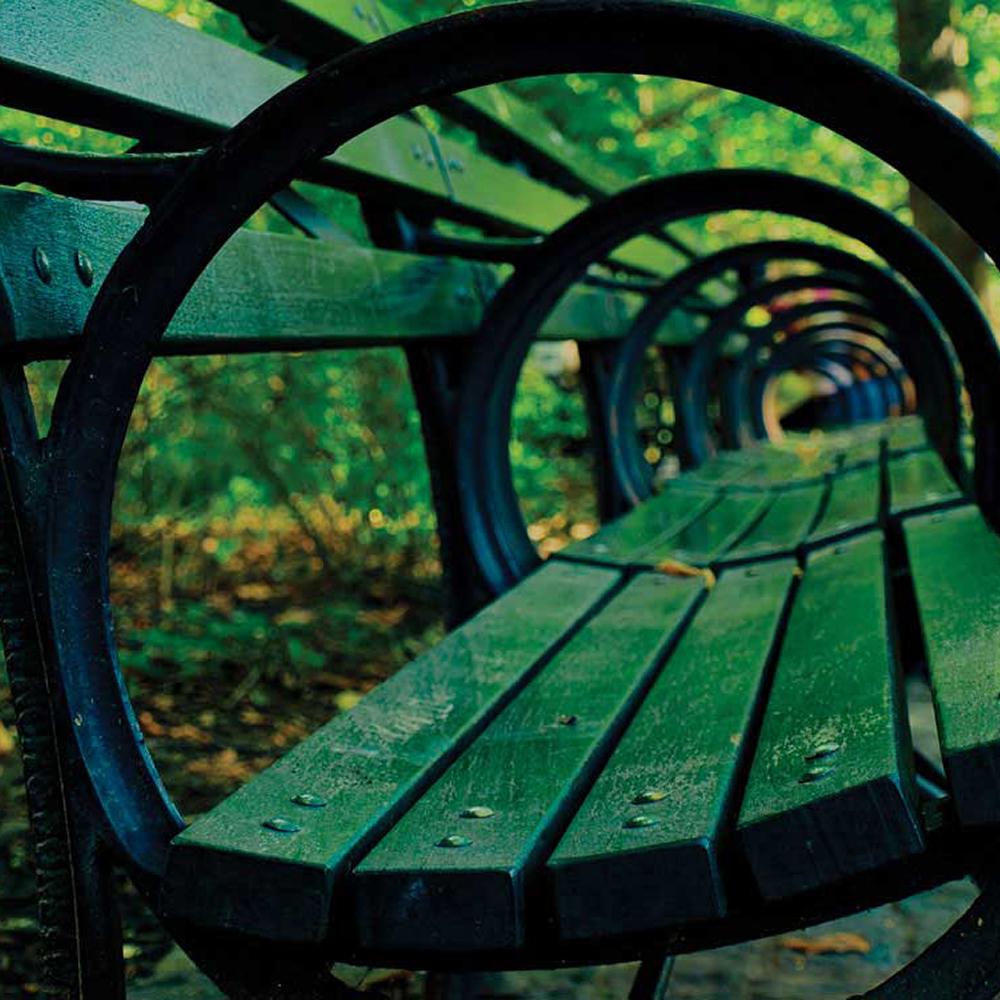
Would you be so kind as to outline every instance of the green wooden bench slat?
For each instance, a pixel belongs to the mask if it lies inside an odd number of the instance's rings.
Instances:
[[[1000,632],[1000,541],[975,507],[968,506],[905,520],[904,531],[926,644],[943,760],[960,821],[969,825],[1000,822]]]
[[[654,540],[634,556],[634,561],[648,565],[655,565],[665,560],[705,566],[713,562],[744,535],[765,512],[772,501],[771,494],[762,493],[727,494],[715,505],[668,537]]]
[[[879,437],[867,437],[855,442],[848,443],[844,448],[842,455],[842,469],[846,470],[879,462],[881,458],[883,438]]]
[[[895,453],[918,449],[927,445],[926,433],[922,419],[918,416],[909,416],[892,420],[888,427],[887,442],[889,453]]]
[[[5,101],[10,105],[162,144],[203,142],[229,128],[301,74],[141,8],[127,0],[73,0],[73,4],[9,0],[0,6],[0,80],[6,84]],[[451,192],[427,131],[415,121],[396,117],[346,144],[327,163],[366,175],[373,175],[447,204]]]
[[[576,193],[612,192],[626,187],[632,181],[598,160],[586,148],[573,144],[542,114],[507,88],[495,85],[463,93],[454,100],[467,112],[461,118],[489,122],[492,131],[516,145],[515,158],[520,159],[522,149],[532,161],[556,165],[560,173],[577,178],[581,189]],[[326,57],[345,46],[345,42],[366,43],[384,34],[400,31],[415,24],[391,8],[373,2],[370,7],[348,0],[228,0],[223,6],[250,15],[252,19],[290,37],[281,40],[315,58]],[[466,145],[441,137],[442,162],[455,192],[466,190],[466,203],[478,205],[484,190],[489,198],[488,160]],[[617,260],[660,273],[677,269],[684,256],[658,239],[639,238],[619,249]],[[524,225],[525,215],[512,192],[505,189],[492,192],[494,198],[503,197],[514,213],[513,222]],[[676,223],[670,230],[689,244],[698,241],[692,226]],[[726,290],[718,281],[706,286],[705,292],[717,301],[724,301]],[[486,200],[489,213],[501,215],[500,201]],[[468,178],[476,181],[475,186],[466,186]],[[506,180],[516,182],[508,170]]]
[[[526,943],[525,897],[561,826],[587,789],[630,708],[641,697],[691,607],[704,590],[701,581],[646,574],[633,581],[576,635],[510,704],[356,868],[353,879],[360,944],[367,948],[425,953],[473,950],[516,950]],[[493,810],[487,818],[463,818],[463,811],[477,807]],[[456,836],[459,846],[446,846]]]
[[[425,337],[472,336],[482,316],[472,263],[453,259],[427,257],[357,246],[241,230],[211,263],[169,326],[161,352],[168,354],[289,348],[296,350],[355,344],[402,343]],[[22,353],[32,357],[65,354],[79,336],[88,311],[108,268],[145,217],[143,211],[0,188],[0,263],[15,320],[14,338]],[[540,334],[543,339],[622,337],[637,306],[636,296],[576,285],[551,314]],[[94,266],[95,281],[88,288],[78,279],[73,260],[76,249],[84,250]],[[53,279],[48,285],[37,278],[32,257],[35,245],[43,247],[52,265]]]
[[[818,523],[809,538],[810,543],[826,541],[874,524],[878,519],[881,501],[881,471],[878,465],[868,465],[855,470],[845,472],[833,477],[827,505]]]
[[[857,874],[921,850],[923,840],[915,805],[915,791],[901,682],[891,649],[881,535],[874,533],[811,555],[792,610],[739,816],[740,838],[759,889],[766,898],[781,898]]]
[[[349,864],[391,823],[518,688],[620,578],[607,569],[551,562],[366,697],[354,710],[339,716],[181,833],[170,847],[164,892],[166,912],[198,923],[286,941],[321,941],[340,914],[334,906],[335,886]],[[262,825],[276,816],[301,827],[297,832],[278,832]],[[328,804],[317,809],[293,803],[294,796],[305,793],[323,798]]]
[[[785,490],[778,494],[769,510],[744,538],[725,553],[726,560],[757,558],[765,555],[791,553],[804,543],[818,514],[827,490],[826,485],[814,485],[798,489]]]
[[[726,826],[748,728],[792,578],[793,562],[785,560],[724,572],[704,606],[698,612],[549,861],[559,936],[567,940],[640,932],[724,915],[727,897],[719,867],[718,838]]]
[[[225,43],[122,0],[74,0],[73,4],[37,4],[29,0],[9,0],[0,6],[0,81],[8,80],[8,101],[16,106],[163,143],[177,133],[207,137],[228,128],[300,75],[288,68]],[[327,163],[434,198],[441,213],[460,216],[471,211],[535,232],[545,232],[571,217],[587,204],[448,139],[432,140],[420,124],[402,117],[383,123],[344,145]],[[685,258],[668,245],[649,240],[623,249],[615,256],[625,264],[673,271]],[[447,164],[460,159],[466,164],[461,171],[449,170]],[[355,186],[350,175],[337,177],[344,187]]]
[[[894,458],[888,464],[889,500],[889,511],[894,515],[960,499],[964,496],[951,477],[937,452],[930,448]]]
[[[629,565],[640,551],[648,547],[651,541],[660,538],[668,538],[700,515],[718,501],[719,495],[715,490],[703,489],[679,490],[670,485],[664,492],[642,503],[634,510],[614,520],[590,538],[573,543],[556,554],[556,558],[567,558],[591,560],[618,565]]]

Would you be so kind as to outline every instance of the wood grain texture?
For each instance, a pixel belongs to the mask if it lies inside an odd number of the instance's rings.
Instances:
[[[868,465],[836,475],[832,480],[830,494],[824,511],[809,538],[809,544],[827,542],[873,525],[878,519],[881,507],[881,471],[878,465]]]
[[[793,552],[803,544],[818,516],[828,488],[825,484],[779,492],[767,512],[737,544],[724,553],[725,560],[742,560]]]
[[[923,849],[923,837],[915,806],[915,788],[898,669],[891,649],[882,538],[877,532],[812,554],[792,610],[739,818],[739,831],[746,856],[761,893],[768,899],[782,898],[870,870]]]
[[[167,330],[161,350],[165,354],[278,350],[406,343],[420,338],[465,337],[474,335],[482,316],[473,264],[452,258],[436,258],[289,236],[240,230],[223,248],[193,288]],[[13,190],[0,190],[0,272],[10,299],[15,329],[0,332],[27,357],[64,356],[72,351],[98,288],[113,261],[144,220],[143,211]],[[613,338],[623,336],[637,305],[635,295],[576,286],[552,314],[540,334],[543,339]],[[38,278],[33,265],[34,247],[43,247],[52,265],[52,280],[47,285]],[[86,287],[78,278],[73,256],[78,249],[86,253],[94,268],[94,283]]]
[[[631,708],[641,699],[686,615],[703,590],[701,582],[645,574],[628,585],[533,680],[358,866],[353,877],[361,946],[429,954],[492,949],[515,950],[525,946],[532,916],[527,909],[543,859],[607,756]],[[487,818],[467,818],[463,813],[474,807],[491,810]],[[456,836],[461,846],[445,846]]]
[[[552,562],[547,565],[377,689],[351,711],[336,718],[179,835],[171,846],[164,886],[164,904],[168,913],[201,924],[286,941],[321,941],[341,915],[333,906],[335,887],[349,863],[392,823],[517,689],[618,580],[618,574],[605,569]],[[300,792],[320,797],[328,804],[321,808],[302,807],[292,801]],[[262,825],[276,817],[293,823],[298,829],[282,833]]]
[[[751,569],[727,570],[696,615],[549,861],[559,936],[565,939],[638,932],[724,915],[726,892],[719,866],[718,837],[725,832],[728,805],[737,787],[739,762],[749,748],[745,739],[792,578],[793,562],[780,560]]]
[[[662,493],[644,502],[634,510],[613,521],[590,538],[574,543],[557,553],[556,558],[584,559],[624,566],[632,564],[641,552],[659,539],[668,539],[687,524],[701,516],[719,501],[721,495],[713,489],[677,489],[671,486]]]
[[[71,6],[38,3],[34,0],[9,0],[0,6],[0,78],[8,105],[124,134],[160,145],[176,143],[180,148],[209,141],[298,78],[299,73],[143,9],[126,0],[79,0]],[[480,217],[530,232],[546,232],[577,214],[587,203],[463,145],[434,137],[414,120],[399,116],[352,139],[326,161],[338,186],[361,193],[373,178],[379,188],[407,191],[450,217]],[[615,260],[656,273],[672,273],[686,258],[667,243],[641,237],[615,252]]]
[[[962,499],[963,495],[948,472],[937,452],[927,449],[892,458],[888,463],[889,511],[894,515],[919,510]]]
[[[1000,623],[1000,541],[973,505],[905,520],[904,531],[925,642],[943,760],[960,820],[969,826],[1000,821]]]
[[[771,494],[759,492],[725,494],[719,502],[669,536],[654,540],[634,556],[634,561],[647,566],[655,566],[666,560],[707,567],[744,536],[766,512],[772,502]]]

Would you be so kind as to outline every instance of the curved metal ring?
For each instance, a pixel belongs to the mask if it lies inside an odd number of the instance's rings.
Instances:
[[[816,289],[818,281],[814,276],[794,276],[754,287],[738,297],[716,316],[694,344],[675,405],[678,415],[680,445],[688,462],[697,466],[716,451],[707,417],[711,377],[724,345],[736,323],[751,308],[788,293]],[[798,321],[818,314],[838,311],[866,315],[898,328],[898,319],[878,308],[878,302],[853,301],[839,298],[834,300],[812,301],[774,314],[769,322],[751,335],[746,351],[756,353],[772,335]],[[858,280],[846,275],[826,274],[822,286],[832,291],[862,294],[865,290]],[[921,366],[920,352],[914,351],[911,339],[907,360],[926,373],[926,366]],[[611,397],[619,405],[627,405],[620,393]],[[723,406],[730,404],[729,394],[722,394]],[[626,384],[624,372],[619,383]]]
[[[750,385],[748,391],[734,399],[734,407],[743,407],[742,423],[751,423],[758,438],[772,437],[771,419],[767,402],[769,387],[780,371],[788,368],[808,365],[813,350],[820,356],[830,356],[823,352],[829,344],[839,351],[864,352],[859,359],[869,373],[869,382],[878,387],[881,406],[877,410],[879,417],[912,413],[916,401],[913,387],[903,366],[886,342],[866,325],[852,321],[839,320],[831,323],[823,322],[810,327],[798,337],[777,345],[765,368],[748,376],[739,371],[746,355],[741,356],[729,378],[735,381],[738,377],[744,386]]]
[[[806,303],[774,315],[769,323],[754,331],[724,379],[720,395],[723,444],[727,447],[743,447],[757,439],[756,405],[749,404],[753,371],[760,352],[772,350],[772,342],[792,326],[797,328],[785,343],[791,343],[820,327],[843,329],[846,323],[878,337],[880,325],[882,336],[896,340],[898,329],[907,330],[905,313],[888,318],[864,303],[834,299]],[[923,394],[925,407],[930,396],[933,405],[936,386],[932,379],[930,387],[925,379],[918,383],[918,399]],[[690,429],[690,437],[708,434],[702,409],[693,414],[700,424]],[[707,372],[700,386],[691,386],[691,391],[684,394],[686,399],[694,394],[703,399],[707,389]],[[844,312],[844,319],[826,320],[829,313]],[[692,365],[692,375],[697,377],[699,370]],[[702,339],[708,341],[709,335],[707,330]]]
[[[743,170],[687,174],[646,182],[590,207],[550,236],[533,257],[530,266],[518,270],[491,303],[483,325],[491,334],[481,339],[463,389],[458,454],[469,537],[485,579],[497,593],[508,588],[539,563],[526,533],[506,456],[514,385],[535,331],[588,262],[605,256],[629,236],[675,219],[740,208],[763,209],[807,216],[864,242],[920,289],[929,307],[960,348],[975,329],[975,339],[993,337],[973,295],[941,253],[890,215],[848,193],[791,175]],[[634,436],[625,441],[621,432],[628,416],[620,407],[610,414],[609,440],[612,450],[634,448]],[[925,348],[934,352],[943,377],[950,383],[955,365],[945,342],[937,339]],[[652,331],[647,327],[630,333],[623,348],[641,357]],[[983,389],[969,385],[970,396],[975,399]],[[615,384],[625,369],[617,366]],[[632,396],[623,391],[630,410]],[[957,435],[948,434],[949,447]]]
[[[737,258],[738,247],[703,258],[667,282],[660,294],[651,298],[634,323],[632,330],[621,346],[616,377],[609,391],[611,463],[623,494],[633,505],[652,491],[648,468],[635,446],[633,401],[638,370],[647,345],[682,297],[716,269]],[[892,309],[903,311],[924,348],[912,351],[908,363],[923,373],[923,393],[937,419],[934,423],[935,439],[950,456],[958,472],[957,430],[961,425],[961,400],[954,380],[933,339],[940,334],[928,304],[887,273],[836,248],[792,243],[796,259],[811,260],[828,268],[864,274],[867,283],[876,285],[892,304]],[[894,219],[867,205],[861,214],[873,211],[909,245],[893,261],[898,271],[912,281],[920,277],[925,249],[920,240]],[[966,316],[948,315],[949,322],[966,321],[976,313],[981,330],[989,325],[974,299],[955,274],[949,274],[936,284],[931,293],[939,310],[948,287],[965,297],[960,310]],[[796,202],[824,208],[825,222],[841,211],[859,211],[857,204],[833,208],[842,201],[843,193],[826,185],[816,185],[811,200],[803,194]],[[786,252],[782,243],[759,245],[777,258]]]

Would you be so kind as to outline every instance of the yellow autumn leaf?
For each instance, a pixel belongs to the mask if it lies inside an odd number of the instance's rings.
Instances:
[[[657,572],[667,575],[679,577],[701,577],[707,590],[711,590],[716,585],[716,576],[710,569],[693,566],[676,560],[667,559],[662,561],[655,566]]]

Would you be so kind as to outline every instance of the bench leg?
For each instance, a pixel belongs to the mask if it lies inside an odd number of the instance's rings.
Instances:
[[[590,435],[594,451],[594,469],[599,516],[603,523],[627,512],[631,506],[615,474],[608,433],[609,425],[609,390],[618,348],[617,342],[580,342],[579,347],[582,381],[587,411]]]
[[[662,1000],[666,997],[675,958],[671,956],[657,955],[649,955],[641,963],[630,991],[628,1000]]]
[[[78,761],[68,751],[72,740],[59,710],[58,685],[44,654],[43,628],[38,609],[39,595],[34,592],[32,555],[41,536],[41,517],[28,501],[29,496],[44,496],[41,453],[23,375],[20,370],[9,365],[0,371],[0,630],[16,718],[30,820],[38,890],[38,908],[43,969],[39,970],[44,989],[53,997],[77,1000],[125,1000],[120,924],[114,903],[110,862],[102,846],[93,817],[97,815]]]
[[[419,410],[437,520],[442,563],[448,602],[448,625],[456,626],[476,612],[492,597],[479,571],[467,538],[457,477],[455,423],[463,357],[459,349],[419,345],[407,348],[406,353],[414,392]]]

